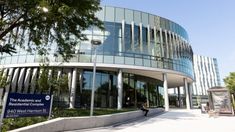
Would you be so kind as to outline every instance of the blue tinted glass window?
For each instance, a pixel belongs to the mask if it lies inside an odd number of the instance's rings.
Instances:
[[[134,25],[134,51],[135,53],[139,53],[140,51],[140,27],[136,25]]]
[[[131,25],[126,24],[125,27],[125,35],[124,33],[125,41],[125,50],[126,52],[131,51]]]
[[[105,32],[104,41],[102,45],[99,47],[103,47],[103,50],[104,54],[109,55],[114,53],[114,46],[115,30],[114,31],[115,27],[114,23],[108,22],[106,22],[105,25]]]
[[[142,35],[143,43],[142,41],[143,47],[143,53],[145,54],[149,54],[148,51],[148,44],[147,40],[148,42],[147,37],[147,28],[143,27],[142,30]]]
[[[137,11],[134,11],[134,22],[138,24],[141,23],[141,12]]]
[[[105,21],[115,22],[114,21],[114,8],[112,7],[106,7],[106,9],[105,14],[106,12],[105,17]]]
[[[131,23],[133,20],[133,11],[131,10],[125,9],[125,20],[127,24],[131,24]]]
[[[149,22],[149,17],[147,16],[150,16],[146,13],[142,13],[142,24],[145,26],[147,26]]]
[[[114,8],[116,9],[115,14],[116,14],[115,19],[116,22],[122,22],[123,19],[124,21],[124,9],[120,8]]]

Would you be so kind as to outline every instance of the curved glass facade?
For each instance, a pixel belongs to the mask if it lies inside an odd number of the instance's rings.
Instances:
[[[84,32],[87,36],[88,40],[86,41],[79,42],[76,48],[75,57],[70,60],[72,62],[92,62],[92,46],[90,42],[93,39],[97,39],[102,41],[102,45],[97,48],[97,63],[119,64],[134,65],[147,67],[160,68],[172,70],[181,72],[192,78],[193,78],[193,74],[192,57],[193,54],[191,46],[189,45],[187,33],[182,27],[175,23],[171,21],[161,17],[138,11],[128,9],[112,7],[103,7],[103,10],[102,10],[96,14],[100,19],[104,21],[105,31],[101,31],[95,27],[92,27]],[[10,56],[6,55],[2,55],[1,64],[13,64],[26,63],[41,62],[44,60],[44,56],[39,56],[35,54],[30,54],[24,51],[19,51],[17,55]],[[61,57],[53,57],[53,50],[52,51],[51,55],[47,56],[51,62],[60,62],[62,61]],[[57,48],[53,45],[52,50]]]
[[[100,70],[97,74],[95,102],[95,107],[117,107],[118,94],[117,93],[117,71],[120,66],[128,66],[134,69],[138,66],[144,68],[150,68],[166,71],[170,70],[171,72],[176,74],[181,73],[184,77],[193,79],[193,64],[192,66],[193,53],[192,48],[189,44],[187,32],[179,25],[167,19],[154,15],[134,10],[115,7],[105,7],[96,14],[104,23],[105,30],[101,31],[96,27],[91,27],[82,33],[87,35],[88,41],[79,41],[75,49],[74,57],[69,60],[66,74],[70,77],[70,83],[77,83],[76,88],[80,90],[76,90],[76,105],[83,107],[89,106],[90,102],[91,80],[92,72],[88,70],[92,68],[91,66],[86,66],[86,68],[78,67],[82,74],[76,76],[82,76],[84,80],[78,79],[71,77],[73,70],[77,67],[72,64],[83,64],[92,63],[93,49],[91,42],[91,40],[99,40],[103,43],[97,47],[97,63],[102,64],[111,64],[116,67],[111,72],[108,70]],[[60,56],[54,57],[54,52],[57,47],[54,43],[51,46],[51,54],[47,56],[40,56],[35,53],[29,53],[19,48],[17,54],[10,56],[5,54],[1,55],[0,65],[7,66],[6,74],[8,74],[11,81],[10,90],[15,91],[22,90],[26,92],[33,92],[27,89],[36,89],[33,83],[38,77],[40,70],[38,66],[27,66],[27,64],[36,64],[43,62],[47,59],[50,63],[57,62],[64,62]],[[137,75],[125,72],[122,76],[123,88],[123,107],[137,107],[144,98],[148,98],[150,106],[154,107],[163,105],[162,101],[163,97],[161,93],[163,84],[163,82],[146,75]],[[61,68],[60,72],[65,68],[62,66],[55,66]],[[71,85],[68,87],[75,87],[75,85]],[[13,68],[10,64],[15,64]],[[20,68],[16,66],[22,64]],[[27,40],[24,41],[28,44]]]

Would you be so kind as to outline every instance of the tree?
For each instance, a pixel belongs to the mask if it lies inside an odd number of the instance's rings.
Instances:
[[[47,91],[49,93],[50,88],[52,80],[49,76],[49,69],[48,65],[44,64],[40,65],[40,73],[39,77],[37,81],[37,88],[36,90],[42,93],[42,92],[46,92]]]
[[[7,74],[6,76],[1,68],[0,71],[0,88],[5,88],[7,84],[8,86],[9,82],[7,82]]]
[[[229,76],[224,79],[225,84],[227,88],[228,88],[231,93],[235,93],[235,72],[231,72]]]
[[[53,44],[57,44],[56,54],[62,55],[62,57],[66,60],[73,56],[73,50],[79,40],[86,40],[86,36],[81,32],[91,26],[96,26],[103,30],[103,24],[95,15],[96,12],[102,8],[98,6],[100,5],[100,0],[0,0],[0,44],[4,45],[0,48],[0,52],[4,52],[10,54],[16,52],[15,45],[16,45],[30,52],[37,51],[40,55],[47,54]]]

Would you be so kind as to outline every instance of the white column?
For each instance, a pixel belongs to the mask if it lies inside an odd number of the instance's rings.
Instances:
[[[131,34],[132,32],[131,37],[131,47],[132,51],[135,51],[134,42],[134,34],[135,36],[134,32],[135,28],[134,30],[134,22],[132,20],[131,25]]]
[[[139,43],[140,49],[141,54],[143,51],[143,38],[142,27],[142,23],[140,23],[139,25],[140,37],[139,35],[140,39],[139,37],[140,41],[140,45]]]
[[[24,83],[24,91],[23,89],[24,93],[27,93],[29,88],[30,77],[31,73],[31,68],[28,68],[26,72]]]
[[[159,48],[155,48],[151,50],[153,51],[151,52],[153,56],[161,56],[161,48],[159,52]],[[155,42],[154,47],[158,47],[157,36],[157,30],[155,25],[154,28],[154,44]],[[160,44],[160,43],[159,42],[159,44]]]
[[[163,40],[162,29],[161,28],[159,29],[160,33],[160,43],[161,53],[161,57],[165,57],[164,53],[165,51],[164,52]]]
[[[125,50],[125,20],[122,20],[122,24],[121,37],[122,35],[121,43],[119,43],[119,52],[124,52]],[[119,30],[119,32],[120,32],[120,31]],[[120,53],[120,55],[121,55],[121,54]]]
[[[77,77],[77,68],[75,68],[73,69],[72,78],[72,82],[70,96],[70,104],[69,108],[74,108],[75,107],[75,103],[76,91],[76,85],[77,81],[76,83]]]
[[[22,92],[22,87],[23,83],[24,79],[23,81],[25,74],[25,68],[22,68],[20,71],[20,73],[18,81],[18,87],[17,92],[20,93]]]
[[[187,80],[188,79],[184,78],[184,85],[186,98],[186,106],[187,110],[190,110],[190,102],[189,93]]]
[[[83,72],[82,68],[79,72],[79,81],[80,89],[80,93],[82,93],[83,85]]]
[[[164,97],[165,107],[165,111],[169,111],[169,104],[168,91],[167,77],[167,74],[165,73],[163,73],[163,81],[164,93]]]
[[[36,88],[36,85],[37,81],[36,83],[38,69],[36,68],[34,68],[33,70],[32,79],[31,77],[31,82],[30,93],[33,94],[34,93]]]
[[[122,70],[120,69],[119,68],[117,80],[118,95],[117,109],[119,110],[122,109],[122,104],[123,90],[123,83],[122,74]]]
[[[11,84],[11,90],[12,92],[16,92],[16,87],[19,73],[19,68],[16,68],[14,72]]]
[[[49,69],[48,74],[48,81],[51,81],[52,77],[52,69]],[[49,89],[48,87],[50,93],[51,92],[52,92],[51,88],[51,84],[49,84]]]
[[[151,52],[150,43],[150,26],[148,24],[147,29],[147,44],[148,54],[152,53]]]
[[[167,55],[163,57],[168,58],[169,58],[169,46],[168,41],[168,37],[167,33],[168,35],[167,30],[164,30],[165,40],[164,44],[166,49],[165,48],[166,54]]]
[[[61,76],[62,72],[60,68],[57,73],[57,81]]]
[[[13,70],[15,69],[11,68],[10,68],[8,73],[7,82],[11,82],[12,77],[13,73]],[[9,92],[10,88],[10,84],[9,83],[6,87],[6,92]]]
[[[72,71],[69,71],[68,74],[68,85],[69,91],[71,91],[72,83]]]

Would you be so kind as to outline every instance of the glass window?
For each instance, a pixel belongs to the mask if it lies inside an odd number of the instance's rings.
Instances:
[[[166,29],[165,26],[165,22],[164,18],[161,18],[160,21],[160,26],[162,29]]]
[[[146,26],[149,24],[149,14],[145,13],[142,13],[142,23],[145,27]]]
[[[5,60],[5,64],[11,64],[11,60],[12,58],[13,57],[9,56],[4,58],[7,58]]]
[[[114,22],[114,8],[112,7],[106,7],[105,14],[106,12],[105,17],[105,21]]]
[[[169,20],[166,19],[165,24],[167,30],[170,30]]]
[[[131,24],[131,23],[133,20],[133,11],[128,9],[125,9],[125,20],[127,24]]]
[[[154,17],[155,19],[154,15],[151,15],[150,13],[149,18],[149,25],[152,27],[156,26],[155,25],[154,20],[155,22]]]
[[[132,52],[139,53],[140,53],[140,27],[136,25],[134,25],[134,51]]]
[[[134,11],[134,22],[138,24],[141,23],[141,12],[137,11]]]
[[[18,61],[19,56],[17,55],[15,56],[10,57],[13,58],[11,60],[11,64],[15,64],[19,62]]]
[[[92,36],[90,35],[88,35],[86,36],[88,40],[82,41],[80,45],[80,51],[85,54],[91,54],[92,47],[90,41],[92,40]]]
[[[148,47],[147,34],[147,28],[143,27],[142,28],[142,38],[143,42],[142,40],[143,48],[143,54],[151,54],[149,53],[148,52]]]
[[[115,56],[115,64],[124,64],[124,57]]]
[[[20,57],[19,55],[18,63],[25,63],[26,59],[27,59],[26,56],[27,55],[21,55]]]
[[[116,47],[114,46],[115,34],[115,27],[114,23],[108,22],[106,22],[105,25],[105,29],[106,29],[105,33],[104,40],[103,44],[99,46],[100,50],[104,49],[103,50],[104,54],[106,55],[110,55],[114,54],[114,48],[118,47],[116,45]],[[102,53],[102,51],[99,52]]]
[[[119,52],[123,52],[122,43],[122,25],[118,23],[115,24],[115,28],[114,31],[115,29],[114,33],[115,32],[114,36],[115,34],[114,38],[114,41],[113,50],[115,54]]]
[[[131,25],[127,24],[125,26],[125,35],[124,33],[125,41],[125,52],[130,52],[131,50]]]
[[[116,13],[115,20],[117,22],[122,22],[123,19],[124,21],[124,9],[122,8],[114,8],[116,9]]]

